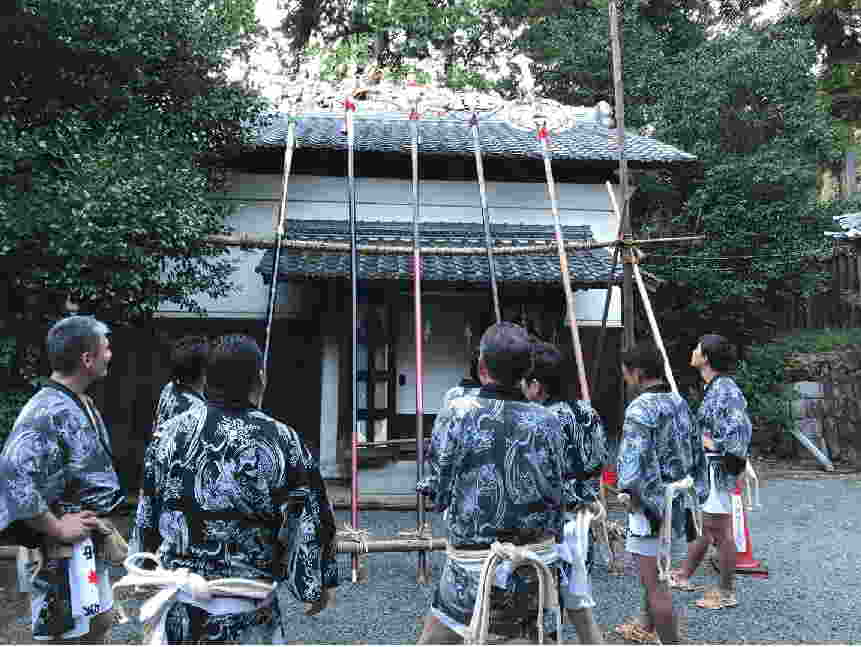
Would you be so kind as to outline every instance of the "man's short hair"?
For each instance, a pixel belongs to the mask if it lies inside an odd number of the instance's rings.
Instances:
[[[490,326],[481,337],[480,344],[480,356],[484,363],[491,378],[500,384],[507,386],[516,386],[522,378],[532,368],[532,346],[528,333],[525,328],[510,322],[500,322]]]
[[[82,355],[86,352],[95,353],[99,350],[102,338],[109,334],[110,330],[107,325],[91,316],[73,315],[62,319],[54,324],[49,331],[46,338],[46,346],[51,370],[66,375],[74,374],[82,364]]]
[[[176,341],[172,348],[171,357],[172,374],[171,379],[175,382],[189,385],[197,382],[204,376],[209,356],[210,346],[207,338],[200,336],[186,336]]]
[[[543,385],[547,395],[553,398],[561,398],[563,380],[564,360],[562,353],[555,344],[536,339],[533,343],[533,366],[527,375],[527,379],[536,379]]]
[[[728,339],[718,334],[706,334],[699,339],[699,343],[702,353],[708,361],[710,365],[715,371],[724,372],[733,370],[736,366],[737,359],[735,349],[730,343]]]
[[[252,389],[260,384],[260,372],[263,367],[263,355],[256,341],[247,335],[237,334],[229,334],[217,338],[211,347],[207,369],[207,392],[212,398],[232,402],[246,402]]]
[[[656,345],[650,341],[643,341],[636,344],[631,348],[621,353],[621,361],[629,370],[640,369],[645,378],[665,378],[663,358]]]

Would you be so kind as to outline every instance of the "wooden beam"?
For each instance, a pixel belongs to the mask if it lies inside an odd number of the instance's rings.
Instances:
[[[218,246],[263,249],[273,249],[276,245],[274,237],[252,235],[244,233],[223,235],[211,235],[204,237],[204,242]],[[350,243],[298,240],[283,240],[281,247],[303,251],[315,251],[335,253],[350,253]],[[495,245],[493,254],[506,255],[557,254],[558,248],[555,242],[519,246],[505,245]],[[423,255],[469,256],[487,254],[485,247],[422,247],[419,252]],[[357,245],[357,251],[362,254],[397,255],[412,255],[414,247],[405,245]],[[620,245],[618,240],[610,241],[568,241],[563,244],[567,252],[605,248]],[[626,241],[624,245],[635,246],[658,244],[677,243],[704,240],[705,236],[685,236]]]

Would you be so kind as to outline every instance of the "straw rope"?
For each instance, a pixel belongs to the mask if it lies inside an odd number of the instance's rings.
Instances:
[[[561,615],[558,608],[558,585],[553,571],[537,556],[537,552],[552,546],[552,543],[542,543],[519,546],[508,543],[493,542],[489,551],[467,551],[449,548],[447,552],[451,559],[469,559],[484,558],[480,575],[473,614],[464,639],[464,644],[486,644],[489,629],[491,588],[495,578],[496,569],[506,560],[512,561],[514,571],[521,565],[531,565],[537,574],[539,594],[537,617],[538,644],[544,644],[544,613],[545,605],[557,609],[557,642],[561,645]]]

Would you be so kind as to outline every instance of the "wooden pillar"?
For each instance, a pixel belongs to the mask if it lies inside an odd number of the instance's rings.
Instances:
[[[622,231],[623,239],[631,241],[632,237],[630,218],[628,187],[629,182],[627,161],[625,153],[625,136],[624,91],[621,44],[619,32],[619,19],[615,0],[609,2],[609,16],[614,86],[614,115],[617,129],[616,142],[619,152],[619,176],[621,193]],[[635,343],[634,328],[634,305],[633,276],[631,264],[626,262],[623,253],[623,324],[624,328],[623,347],[630,348]]]

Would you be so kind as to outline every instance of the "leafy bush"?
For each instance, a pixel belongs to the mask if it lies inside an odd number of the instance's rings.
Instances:
[[[15,420],[21,408],[32,394],[32,389],[6,387],[0,394],[0,448],[10,433]],[[0,372],[7,375],[14,361],[16,345],[13,337],[0,337]]]
[[[748,347],[744,361],[740,362],[735,378],[748,400],[750,414],[757,427],[776,427],[786,430],[792,423],[789,405],[793,398],[785,372],[785,358],[788,353],[826,352],[853,345],[861,345],[861,329],[823,329],[805,331],[781,337],[767,343]]]

